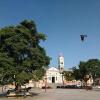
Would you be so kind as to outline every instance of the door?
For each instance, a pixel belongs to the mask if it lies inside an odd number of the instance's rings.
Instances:
[[[55,83],[55,77],[52,77],[52,83]]]

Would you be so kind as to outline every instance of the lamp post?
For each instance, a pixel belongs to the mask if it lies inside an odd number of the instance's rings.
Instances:
[[[42,66],[42,68],[43,68],[45,72],[44,79],[44,83],[45,93],[47,90],[47,77],[46,73],[47,67],[46,66]]]
[[[47,89],[47,77],[43,78],[46,80],[44,80],[45,88],[45,93]]]

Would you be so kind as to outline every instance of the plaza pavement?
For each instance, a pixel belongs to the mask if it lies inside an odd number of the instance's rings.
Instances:
[[[12,97],[6,98],[7,97],[3,98],[0,98],[0,100],[100,100],[100,89],[99,91],[91,90],[87,91],[83,89],[48,89],[46,92],[42,89],[33,89],[32,91],[36,93],[38,93],[38,95],[31,97],[25,97],[27,98],[20,97],[16,98]]]

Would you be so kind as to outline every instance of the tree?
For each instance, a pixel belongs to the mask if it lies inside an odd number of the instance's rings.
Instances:
[[[81,80],[82,79],[81,74],[79,69],[75,67],[72,68],[73,72],[73,75],[76,80]]]
[[[84,76],[87,75],[92,74],[93,79],[97,78],[95,77],[100,77],[100,60],[96,59],[89,59],[89,60],[85,62],[81,61],[78,68],[74,67],[73,69],[74,75],[76,79],[84,79]]]
[[[65,78],[66,81],[71,81],[75,79],[73,75],[73,72],[71,71],[64,71],[63,74]]]
[[[4,84],[6,84],[11,83],[15,81],[16,83],[21,85],[27,82],[27,80],[29,80],[33,78],[33,76],[37,76],[37,80],[38,79],[39,79],[42,78],[44,70],[45,69],[41,66],[49,67],[48,66],[50,62],[50,58],[51,57],[47,56],[45,49],[40,46],[41,39],[42,41],[46,40],[46,36],[42,33],[37,32],[36,26],[34,22],[35,21],[29,20],[23,20],[19,25],[13,26],[3,27],[5,28],[0,29],[0,73],[0,82]],[[36,75],[35,74],[36,70],[37,71],[39,75]],[[40,70],[42,70],[43,71],[39,73]],[[39,76],[39,78],[38,77]]]

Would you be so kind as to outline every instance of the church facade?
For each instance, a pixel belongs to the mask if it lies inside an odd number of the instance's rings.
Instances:
[[[64,57],[61,55],[59,55],[58,60],[58,68],[54,67],[51,67],[47,69],[46,74],[47,83],[63,83],[64,79],[64,75],[63,77],[62,73],[64,70]]]
[[[46,72],[47,83],[62,83],[62,75],[57,68],[53,67],[49,68]]]

